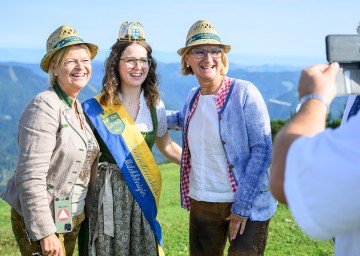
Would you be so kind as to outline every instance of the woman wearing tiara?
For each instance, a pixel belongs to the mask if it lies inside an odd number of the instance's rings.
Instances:
[[[105,63],[105,74],[102,84],[103,88],[101,93],[83,103],[84,111],[94,127],[101,151],[100,164],[96,188],[96,194],[90,221],[90,234],[91,254],[96,255],[162,255],[161,227],[156,218],[161,189],[161,175],[151,152],[151,148],[155,143],[160,152],[171,161],[180,164],[181,149],[168,135],[165,107],[159,95],[156,70],[157,64],[152,55],[152,49],[145,41],[144,29],[140,23],[124,22],[120,28],[118,39],[111,48],[111,52]]]

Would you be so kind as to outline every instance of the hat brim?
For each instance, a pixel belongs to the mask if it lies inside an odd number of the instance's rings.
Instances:
[[[217,42],[209,42],[209,40],[197,40],[197,41],[185,47],[181,48],[176,52],[181,56],[189,49],[194,46],[199,45],[207,45],[205,44],[217,45],[221,46],[224,50],[225,53],[227,53],[231,50],[231,46],[229,45],[223,44],[216,41]]]
[[[60,50],[66,47],[71,46],[82,44],[85,44],[89,48],[91,55],[90,57],[92,61],[96,56],[98,52],[98,46],[94,44],[90,43],[77,41],[73,41],[60,48],[54,49],[46,54],[44,56],[41,61],[40,65],[41,69],[47,73],[49,69],[50,63],[53,56]]]

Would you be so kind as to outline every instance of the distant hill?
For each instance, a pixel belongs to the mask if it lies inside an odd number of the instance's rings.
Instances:
[[[48,87],[47,74],[42,71],[38,64],[34,64],[11,62],[0,63],[0,131],[0,192],[2,181],[7,180],[14,169],[17,155],[17,128],[18,120],[26,104],[38,93]],[[300,69],[296,70],[292,65],[287,72],[286,66],[261,66],[243,67],[236,65],[231,65],[228,76],[250,81],[255,84],[263,96],[269,110],[270,115],[272,119],[288,119],[294,111],[298,101],[297,92],[297,85],[300,73]],[[195,76],[184,76],[179,73],[179,63],[159,63],[158,67],[161,95],[167,109],[181,109],[190,89],[198,85]],[[79,95],[79,99],[82,100],[89,98],[97,94],[101,91],[101,83],[103,75],[103,63],[99,61],[93,61],[93,74],[89,84]],[[331,113],[333,118],[337,118],[341,116],[346,100],[345,98],[338,98],[331,104]],[[180,143],[181,137],[181,132],[171,132],[172,137],[176,142]],[[166,161],[155,148],[154,152],[155,157],[158,162]]]

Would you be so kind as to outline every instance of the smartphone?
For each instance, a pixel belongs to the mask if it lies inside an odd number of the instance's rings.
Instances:
[[[327,59],[330,63],[334,62],[338,62],[340,65],[340,69],[338,74],[336,78],[337,92],[337,96],[360,95],[360,35],[328,35],[325,40],[326,42],[326,53]]]
[[[327,59],[330,63],[334,62],[338,62],[341,64],[353,64],[360,63],[360,35],[327,35],[326,38],[326,49]]]

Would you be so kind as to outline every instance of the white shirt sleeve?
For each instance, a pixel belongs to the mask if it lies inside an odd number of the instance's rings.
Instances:
[[[315,239],[327,240],[339,234],[360,228],[360,134],[356,132],[360,131],[360,115],[357,115],[346,124],[335,130],[328,129],[324,132],[318,134],[312,138],[304,137],[299,138],[291,145],[286,160],[285,181],[284,185],[285,193],[289,207],[295,219],[303,231]]]

